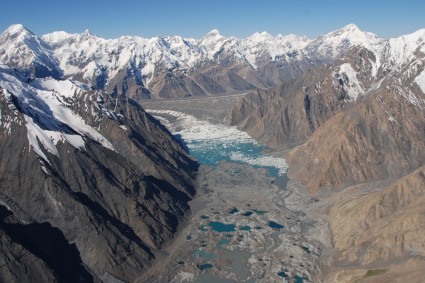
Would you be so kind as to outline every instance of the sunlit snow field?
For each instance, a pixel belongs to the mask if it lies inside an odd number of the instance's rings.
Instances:
[[[159,119],[163,125],[167,127],[176,137],[181,138],[188,148],[190,154],[196,158],[200,164],[204,164],[212,166],[217,166],[220,161],[229,161],[249,164],[257,168],[262,168],[267,169],[268,174],[273,177],[278,177],[284,175],[287,170],[287,164],[284,159],[264,155],[264,151],[268,148],[258,143],[247,134],[239,130],[235,127],[222,124],[213,124],[208,121],[198,119],[193,116],[180,112],[168,110],[148,110],[149,113]]]

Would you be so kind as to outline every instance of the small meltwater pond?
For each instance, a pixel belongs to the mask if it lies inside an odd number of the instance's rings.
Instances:
[[[232,224],[227,224],[220,222],[215,221],[211,221],[209,224],[209,225],[213,231],[220,232],[232,232],[236,230],[236,225]]]
[[[159,119],[174,135],[182,140],[186,145],[191,155],[198,159],[198,163],[216,167],[222,161],[228,161],[248,164],[258,168],[262,168],[267,169],[268,175],[277,178],[286,174],[287,168],[287,164],[283,158],[277,158],[263,154],[267,147],[258,143],[246,133],[239,130],[235,127],[222,124],[218,125],[207,121],[198,119],[190,115],[176,111],[166,110],[146,110],[152,115]]]

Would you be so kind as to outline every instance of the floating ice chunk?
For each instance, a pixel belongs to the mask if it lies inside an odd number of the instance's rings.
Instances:
[[[245,156],[238,152],[232,154],[231,157],[232,160],[237,161],[243,162],[254,166],[267,167],[273,167],[279,170],[279,175],[283,175],[287,172],[288,166],[286,162],[283,158],[279,158],[268,156],[259,157],[255,158]]]

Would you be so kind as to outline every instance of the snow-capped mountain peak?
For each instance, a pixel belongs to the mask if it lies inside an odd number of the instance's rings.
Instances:
[[[34,72],[36,76],[40,77],[51,76],[59,77],[61,72],[58,66],[58,61],[54,56],[50,45],[45,42],[21,24],[15,24],[6,29],[0,36],[0,61],[8,65],[29,73]]]
[[[67,39],[73,36],[73,34],[70,34],[64,31],[56,31],[42,36],[42,39],[46,42],[50,44],[52,46],[56,43]]]
[[[201,45],[207,47],[211,47],[215,46],[218,42],[222,41],[224,38],[219,32],[217,29],[214,29],[212,30],[203,36],[199,43]]]
[[[353,44],[361,44],[365,42],[369,42],[372,44],[377,43],[383,41],[378,36],[372,33],[363,31],[357,26],[354,24],[349,24],[344,27],[332,33],[328,34],[328,35],[332,34],[335,38],[341,37],[340,38],[344,37],[349,39]]]
[[[381,53],[385,61],[383,68],[388,72],[389,70],[403,72],[408,77],[416,76],[419,69],[421,69],[424,64],[425,46],[425,29],[421,29],[413,33],[389,39],[385,43]]]
[[[6,29],[3,34],[7,34],[11,37],[13,38],[17,36],[24,36],[28,37],[35,36],[32,32],[21,24],[13,24]]]
[[[257,32],[247,38],[247,39],[252,41],[255,42],[259,42],[270,41],[274,40],[273,36],[264,31],[260,33],[258,32]]]
[[[205,34],[203,38],[216,38],[223,37],[220,34],[219,30],[218,29],[214,29],[210,31],[206,34]]]
[[[380,38],[376,35],[372,33],[363,31],[359,29],[356,25],[352,24],[348,24],[342,28],[319,37],[310,43],[307,47],[307,49],[311,56],[318,57],[322,59],[333,59],[341,54],[346,52],[350,48],[354,46],[362,46],[375,51],[378,45],[380,45],[384,40]]]
[[[356,25],[354,23],[350,23],[348,24],[340,29],[340,30],[351,31],[361,32],[360,28]]]
[[[280,41],[284,40],[289,41],[300,41],[308,43],[313,41],[305,36],[293,34],[289,34],[285,35],[281,34],[278,34],[275,38],[276,40],[280,40]]]

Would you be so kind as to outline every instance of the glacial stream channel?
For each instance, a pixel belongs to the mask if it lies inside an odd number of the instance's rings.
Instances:
[[[217,121],[179,109],[156,109],[145,106],[150,114],[159,119],[201,164],[197,197],[190,203],[192,213],[187,223],[174,242],[164,253],[151,272],[141,281],[146,282],[196,282],[200,283],[219,282],[314,282],[319,270],[319,258],[321,245],[309,236],[313,223],[302,211],[302,207],[297,208],[297,202],[306,196],[296,195],[289,188],[291,184],[286,175],[287,165],[284,159],[271,156],[266,147],[258,143],[245,133]]]

